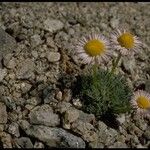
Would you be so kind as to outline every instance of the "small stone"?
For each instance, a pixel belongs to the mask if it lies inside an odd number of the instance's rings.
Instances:
[[[3,146],[3,148],[12,148],[12,140],[11,135],[5,132],[0,132],[0,136],[1,142]]]
[[[78,119],[84,122],[91,123],[91,124],[95,123],[95,119],[96,120],[94,115],[93,114],[89,114],[82,112],[84,111],[79,110],[79,118]]]
[[[119,19],[113,17],[110,21],[110,24],[112,28],[114,28],[118,27],[119,23]]]
[[[34,58],[37,59],[38,57],[38,52],[36,51],[32,51],[31,53]]]
[[[125,121],[125,114],[120,114],[122,115],[118,115],[116,119],[117,120],[119,120],[117,121],[121,124],[120,125],[124,123]]]
[[[3,62],[5,66],[6,67],[10,69],[14,69],[16,65],[16,59],[13,57],[11,56],[13,56],[10,52],[9,54],[5,55],[3,59]]]
[[[0,124],[0,131],[1,133],[4,129],[4,125],[2,124]]]
[[[5,104],[0,102],[0,124],[3,124],[7,123],[7,117],[8,117],[6,109],[6,105]]]
[[[80,121],[76,121],[72,123],[71,128],[74,132],[80,134],[85,141],[89,142],[96,141],[98,137],[98,136],[95,131],[93,125],[92,125],[89,123]]]
[[[56,94],[56,99],[60,101],[62,100],[62,92],[60,91],[59,90]]]
[[[35,47],[42,43],[42,41],[40,37],[40,35],[36,34],[32,36],[31,37],[31,46],[34,47]]]
[[[0,67],[0,83],[2,81],[7,74],[7,69],[1,69]]]
[[[107,130],[107,125],[101,121],[98,121],[98,122],[97,126],[99,131],[103,131]]]
[[[76,109],[70,109],[66,111],[65,112],[63,116],[63,127],[66,129],[70,129],[71,125],[70,124],[77,120],[79,116],[79,111]]]
[[[56,62],[60,60],[60,53],[56,52],[49,52],[49,54],[48,52],[46,56],[49,62]]]
[[[20,138],[15,138],[14,141],[16,147],[19,148],[33,148],[33,145],[31,141],[28,137],[22,137]]]
[[[139,144],[135,146],[137,147],[135,148],[148,148],[144,146],[140,144]]]
[[[27,130],[30,126],[29,122],[25,120],[19,120],[19,125],[23,130]]]
[[[40,105],[41,99],[38,97],[33,97],[31,98],[26,100],[26,104],[30,104],[34,106],[38,105],[39,103]]]
[[[109,148],[128,148],[128,146],[124,143],[119,142],[115,142],[114,144],[108,147]]]
[[[42,142],[38,142],[36,141],[34,145],[34,148],[44,148],[44,144]]]
[[[12,37],[1,28],[0,29],[0,62],[3,56],[4,57],[6,54],[11,53],[15,50],[16,46],[16,42],[14,38]]]
[[[49,127],[41,125],[33,125],[35,126],[31,126],[28,130],[25,131],[28,136],[31,136],[38,139],[43,142],[50,147],[56,147],[54,148],[63,147],[80,148],[85,148],[85,143],[81,138],[74,135],[61,128],[53,127]]]
[[[72,101],[73,105],[77,108],[81,108],[82,107],[82,103],[81,103],[80,99],[73,99]]]
[[[70,102],[69,101],[71,100],[72,94],[70,89],[64,89],[63,94],[63,98],[62,96],[63,100],[64,101]]]
[[[12,100],[13,99],[7,96],[3,96],[5,97],[2,97],[2,100],[9,109],[15,110],[16,109],[16,105],[14,101]]]
[[[16,137],[19,137],[20,135],[19,129],[19,125],[16,123],[14,122],[10,124],[8,130],[8,132]]]
[[[48,19],[44,21],[44,27],[43,28],[48,31],[52,32],[56,32],[56,31],[61,29],[65,26],[64,25],[61,21],[53,19]]]
[[[150,140],[150,128],[149,128],[144,132],[143,137],[144,137],[148,140]]]
[[[34,69],[35,65],[34,62],[30,59],[29,58],[24,61],[18,64],[16,73],[16,77],[19,79],[27,79],[31,77],[35,68]]]
[[[35,106],[30,104],[29,104],[25,105],[25,107],[26,109],[31,111]]]
[[[134,57],[132,55],[132,59],[130,56],[130,58],[126,57],[124,57],[122,62],[125,69],[127,71],[133,75],[134,75],[134,74],[136,67],[136,62]],[[127,62],[128,62],[128,63],[127,64]]]
[[[56,126],[60,124],[60,120],[58,115],[54,113],[53,112],[52,108],[48,105],[46,104],[44,105],[35,107],[30,113],[29,115],[30,123],[33,124],[39,124],[49,126]]]
[[[69,103],[67,102],[62,101],[64,102],[60,102],[57,106],[56,111],[62,114],[63,113],[69,109],[71,108],[69,107],[73,106]]]
[[[31,89],[32,85],[28,83],[23,82],[22,84],[21,82],[21,89],[23,94],[26,93]]]

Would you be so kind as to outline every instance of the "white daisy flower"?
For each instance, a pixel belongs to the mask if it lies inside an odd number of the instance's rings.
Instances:
[[[97,63],[99,64],[103,62],[103,61],[106,62],[108,61],[112,53],[111,52],[109,49],[109,44],[108,40],[103,36],[98,34],[91,33],[93,34],[86,36],[88,37],[83,37],[79,42],[76,47],[76,52],[79,57],[82,61],[83,63],[88,64],[93,64]]]
[[[113,34],[112,32],[111,39],[111,43],[114,48],[115,49],[119,51],[122,55],[128,55],[132,53],[132,54],[138,52],[140,49],[142,45],[142,44],[137,36],[135,36],[131,33],[126,31],[127,30],[121,29],[119,30],[118,28]]]
[[[132,97],[131,102],[131,106],[135,109],[137,113],[145,117],[150,118],[150,94],[144,91],[140,90],[136,91]]]

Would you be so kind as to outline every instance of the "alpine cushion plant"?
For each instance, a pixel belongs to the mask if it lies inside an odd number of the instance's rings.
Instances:
[[[127,86],[125,78],[124,78],[120,75],[111,74],[110,72],[100,69],[97,71],[96,78],[95,77],[96,81],[95,83],[93,79],[94,77],[91,75],[85,75],[80,77],[80,81],[79,79],[78,81],[80,85],[80,93],[79,95],[82,101],[83,105],[83,109],[85,112],[95,114],[95,116],[99,118],[109,112],[110,112],[113,114],[117,114],[124,113],[130,111],[130,104],[129,102],[131,98],[132,93],[131,89]]]

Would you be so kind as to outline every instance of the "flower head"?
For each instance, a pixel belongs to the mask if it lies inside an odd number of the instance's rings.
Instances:
[[[150,118],[150,94],[144,91],[140,90],[139,90],[135,92],[131,100],[131,104],[133,108],[137,111],[137,113],[141,114],[142,116]]]
[[[109,43],[105,37],[101,35],[92,33],[93,34],[86,36],[88,37],[83,37],[79,42],[76,47],[77,53],[77,55],[81,58],[84,63],[90,64],[99,63],[99,64],[103,61],[108,61],[109,59],[110,54],[111,56],[111,52],[109,50]]]
[[[111,36],[111,43],[112,43],[114,48],[119,51],[121,51],[119,52],[123,55],[127,55],[134,52],[138,52],[142,44],[139,40],[138,37],[129,32],[125,31],[127,30],[120,29],[122,30],[117,29]]]

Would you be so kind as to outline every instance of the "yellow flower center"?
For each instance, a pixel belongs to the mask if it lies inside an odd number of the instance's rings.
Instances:
[[[84,48],[87,54],[91,56],[95,56],[100,55],[105,52],[105,46],[104,42],[103,42],[100,40],[94,39],[89,41],[85,44]]]
[[[150,108],[150,100],[147,98],[143,96],[140,96],[137,100],[138,107],[143,108],[141,109],[146,109]]]
[[[128,33],[123,33],[117,40],[121,46],[126,48],[129,49],[134,47],[134,36],[132,34]]]

